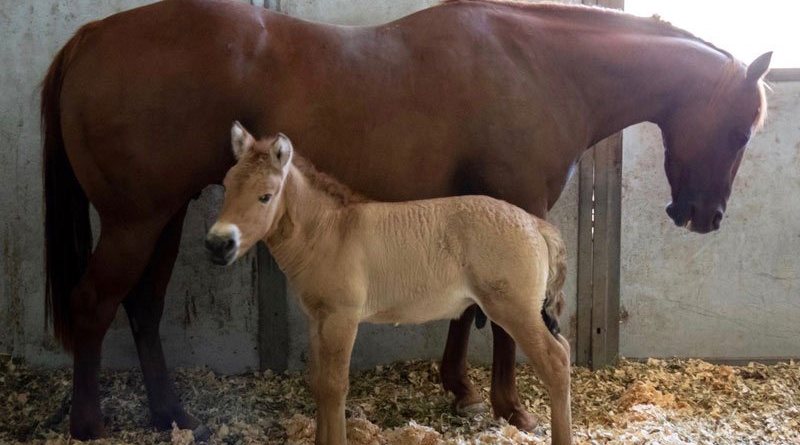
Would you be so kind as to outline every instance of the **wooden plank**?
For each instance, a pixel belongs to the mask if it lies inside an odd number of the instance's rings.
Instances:
[[[258,301],[258,350],[261,369],[269,369],[279,372],[285,371],[288,366],[289,345],[288,304],[287,283],[285,277],[263,243],[259,243],[257,247],[257,284],[256,288]]]
[[[593,199],[594,185],[594,149],[592,148],[583,155],[579,165],[578,232],[577,289],[577,299],[575,345],[576,350],[575,355],[576,364],[583,366],[591,366],[592,320],[592,277],[593,265],[592,236],[593,218],[592,214],[594,209]]]
[[[591,366],[595,369],[615,363],[619,349],[619,296],[621,194],[622,137],[619,133],[599,143],[585,154],[580,164],[579,189],[578,289],[576,348],[576,364]],[[624,5],[624,0],[583,0],[583,4],[621,9]]]
[[[258,331],[257,340],[259,359],[261,369],[269,369],[279,372],[285,371],[288,367],[289,346],[288,303],[288,293],[286,279],[264,244],[260,242],[257,247],[256,269],[258,312]],[[281,12],[281,0],[250,0],[251,4]]]
[[[591,367],[596,369],[613,364],[617,359],[619,348],[619,288],[621,193],[621,156],[622,152],[621,133],[617,133],[596,145],[595,150],[595,179],[594,183],[595,205],[592,275],[592,330]]]

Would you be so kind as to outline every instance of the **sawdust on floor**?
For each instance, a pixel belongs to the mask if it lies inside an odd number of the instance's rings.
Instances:
[[[642,363],[622,360],[616,367],[595,372],[575,367],[572,372],[573,425],[577,444],[800,444],[800,365],[793,362],[768,366],[757,364],[739,367],[711,364],[697,360],[652,360]],[[523,432],[486,414],[464,419],[453,414],[450,396],[440,388],[437,364],[419,360],[353,373],[348,401],[348,438],[355,445],[524,444],[549,444],[549,407],[544,390],[528,365],[518,365],[518,386],[526,406],[543,421],[533,433]],[[275,374],[269,371],[236,376],[222,376],[203,368],[176,370],[175,378],[188,410],[207,422],[214,432],[210,444],[312,444],[314,435],[313,402],[302,373]],[[67,427],[71,375],[67,370],[34,370],[7,358],[0,361],[0,443],[68,444]],[[188,445],[194,442],[190,430],[155,431],[147,426],[148,411],[141,376],[138,371],[103,371],[102,378],[103,409],[111,437],[95,444],[163,444]],[[489,369],[478,367],[469,372],[488,402]]]

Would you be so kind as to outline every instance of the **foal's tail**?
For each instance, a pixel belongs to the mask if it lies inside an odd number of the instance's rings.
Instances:
[[[558,320],[565,306],[565,299],[563,291],[563,286],[566,279],[566,249],[562,238],[557,228],[548,222],[541,220],[537,220],[538,228],[544,239],[547,245],[548,251],[548,275],[545,301],[541,310],[541,314],[549,330],[554,336],[560,332]]]
[[[54,335],[67,350],[72,350],[72,323],[70,313],[70,294],[85,271],[92,246],[92,236],[89,215],[89,202],[74,173],[65,151],[61,123],[60,99],[63,81],[68,64],[76,52],[77,46],[87,30],[88,25],[80,29],[72,39],[58,52],[50,66],[42,85],[41,100],[41,120],[43,139],[43,163],[45,234],[45,324],[52,322]]]

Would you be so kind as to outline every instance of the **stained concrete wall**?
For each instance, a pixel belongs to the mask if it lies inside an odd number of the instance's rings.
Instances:
[[[4,2],[0,22],[3,39],[0,47],[0,138],[0,200],[3,248],[0,304],[0,351],[26,357],[32,364],[65,365],[70,361],[44,330],[41,163],[38,109],[38,86],[54,54],[82,23],[151,2],[147,0],[64,0],[52,2]],[[171,366],[206,365],[223,372],[239,372],[258,367],[257,335],[258,331],[255,254],[245,258],[232,268],[220,269],[209,265],[202,250],[202,239],[218,208],[221,196],[220,188],[210,187],[190,208],[184,229],[181,251],[168,292],[162,331],[165,352]],[[446,323],[441,322],[418,327],[363,326],[354,355],[354,366],[361,367],[400,359],[440,357],[446,336]],[[433,4],[436,0],[297,0],[267,0],[265,5],[295,16],[341,24],[373,24],[391,20]],[[564,318],[565,332],[570,335],[575,311],[575,284],[577,225],[577,180],[573,178],[551,217],[563,231],[568,245],[570,274],[567,283],[568,313]],[[110,367],[135,367],[137,358],[124,313],[120,311],[107,336],[104,345],[104,364]],[[293,368],[301,367],[305,361],[307,342],[304,320],[296,305],[291,305],[289,315],[289,365]],[[473,334],[470,357],[473,361],[488,362],[491,356],[491,337],[489,328]]]
[[[734,359],[800,357],[800,260],[800,125],[800,81],[773,84],[766,127],[750,143],[735,182],[721,231],[700,236],[674,226],[664,213],[664,205],[671,199],[663,171],[663,151],[659,130],[653,125],[636,126],[624,133],[621,290],[622,295],[621,354],[631,357],[670,356]]]

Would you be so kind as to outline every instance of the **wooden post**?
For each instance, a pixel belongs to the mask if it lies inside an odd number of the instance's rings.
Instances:
[[[576,363],[597,369],[615,363],[619,353],[620,258],[622,135],[618,133],[600,142],[586,153],[581,161],[579,181],[578,300],[577,316]],[[584,4],[622,9],[624,5],[623,0],[583,0]]]
[[[288,298],[287,283],[285,277],[278,267],[268,250],[263,244],[257,244],[256,288],[258,305],[258,332],[257,341],[260,369],[269,369],[279,372],[285,371],[288,367],[289,344],[288,307]],[[280,0],[250,0],[251,4],[280,11]]]
[[[260,369],[269,369],[279,372],[285,371],[288,367],[289,343],[288,308],[287,281],[264,244],[260,242],[257,247],[257,283],[258,319],[258,336],[257,341],[260,365]]]

